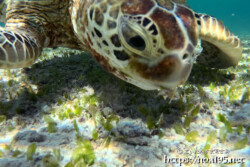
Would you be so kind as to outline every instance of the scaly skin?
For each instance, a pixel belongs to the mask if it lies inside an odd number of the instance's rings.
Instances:
[[[118,77],[143,89],[149,90],[163,88],[172,89],[186,81],[189,75],[196,57],[192,54],[200,38],[203,42],[204,50],[198,61],[203,64],[211,67],[220,68],[224,68],[236,65],[240,59],[242,50],[239,39],[227,30],[222,23],[211,17],[206,15],[200,15],[195,13],[185,5],[183,0],[148,0],[52,0],[36,0],[31,1],[25,0],[12,0],[8,5],[6,18],[7,22],[5,29],[0,34],[0,68],[13,68],[24,67],[32,64],[39,55],[43,47],[56,47],[61,46],[90,51],[93,57],[109,71]]]

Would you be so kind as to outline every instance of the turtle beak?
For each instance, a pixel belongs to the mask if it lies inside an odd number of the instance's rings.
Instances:
[[[178,56],[174,55],[168,55],[162,60],[160,62],[153,66],[149,66],[145,64],[141,63],[135,62],[132,63],[136,70],[144,79],[149,80],[156,86],[159,87],[163,88],[172,89],[179,85],[179,84],[183,84],[187,79],[190,73],[192,67],[192,63],[185,62],[181,60]]]
[[[168,56],[160,63],[159,63],[158,67],[161,72],[161,75],[155,75],[157,80],[159,81],[159,86],[169,89],[172,89],[179,85],[184,83],[188,78],[190,74],[192,68],[192,64],[191,61],[186,61],[180,60],[178,56],[172,55],[173,56]]]

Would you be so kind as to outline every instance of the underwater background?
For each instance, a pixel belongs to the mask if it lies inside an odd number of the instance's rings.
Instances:
[[[230,167],[234,166],[241,167],[250,167],[250,17],[250,0],[187,0],[190,7],[197,12],[206,13],[220,19],[235,34],[241,37],[243,49],[242,59],[237,67],[225,69],[211,69],[195,63],[189,78],[185,84],[177,88],[171,97],[167,97],[167,92],[147,91],[140,89],[114,76],[103,69],[93,58],[90,54],[82,51],[60,47],[55,49],[45,48],[36,62],[32,65],[26,68],[6,70],[0,69],[0,167],[14,167],[45,166],[61,167],[94,166],[108,167],[121,166],[162,167],[171,166],[166,158],[185,158],[179,161],[195,160],[199,164],[173,164],[173,166],[191,166],[195,167],[206,166],[211,164],[200,164],[201,160],[206,163],[207,158],[224,159],[224,157],[239,162],[235,164],[226,164]],[[220,163],[210,166],[224,166]]]
[[[237,0],[239,1],[233,0],[188,0],[188,3],[191,8],[197,12],[204,13],[215,17],[219,19],[235,34],[240,36],[249,35],[250,35],[250,0]]]

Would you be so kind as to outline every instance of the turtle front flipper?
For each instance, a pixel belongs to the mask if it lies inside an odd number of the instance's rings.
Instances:
[[[199,26],[200,24],[200,33],[199,33],[203,50],[201,54],[197,59],[197,62],[212,68],[227,68],[231,66],[236,66],[238,63],[242,55],[242,48],[241,43],[239,38],[233,34],[224,26],[222,22],[213,17],[206,15],[200,14],[196,14],[197,22]]]
[[[1,30],[0,31],[0,68],[10,69],[13,68],[19,68],[26,67],[32,64],[41,53],[42,49],[43,48],[39,47],[37,43],[27,35],[20,33],[12,31],[8,31],[3,29]]]

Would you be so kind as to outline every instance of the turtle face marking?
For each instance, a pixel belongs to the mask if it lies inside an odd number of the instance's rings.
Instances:
[[[83,22],[82,19],[87,19],[86,30],[81,37],[80,33],[76,33],[80,39],[89,39],[82,42],[88,43],[89,49],[96,57],[101,56],[105,58],[105,63],[99,62],[107,69],[117,69],[110,71],[115,75],[143,89],[173,88],[187,80],[192,67],[194,59],[192,56],[194,48],[197,43],[198,32],[194,14],[191,10],[183,6],[172,3],[157,2],[152,0],[136,0],[116,1],[104,0],[102,1],[95,1],[87,10],[85,18],[78,18],[79,22]]]

